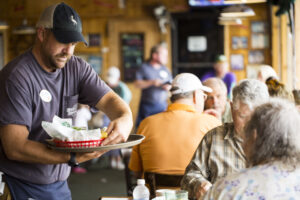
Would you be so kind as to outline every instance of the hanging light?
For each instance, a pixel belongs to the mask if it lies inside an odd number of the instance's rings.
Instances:
[[[221,17],[227,17],[231,18],[240,17],[247,17],[254,16],[255,14],[254,10],[246,5],[238,4],[239,5],[234,5],[224,8],[221,13]]]
[[[240,25],[242,24],[242,20],[244,19],[240,18],[231,18],[219,17],[219,19],[218,24],[221,25]]]

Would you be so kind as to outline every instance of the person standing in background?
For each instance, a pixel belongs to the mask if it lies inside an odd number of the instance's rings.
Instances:
[[[88,130],[88,121],[91,120],[92,116],[88,105],[80,104],[79,103],[78,108],[74,122],[74,126],[82,128],[86,128],[84,129]],[[74,173],[78,173],[78,174],[82,173],[86,173],[88,171],[85,168],[81,167],[79,165],[77,166],[72,167],[71,171]]]
[[[136,124],[137,128],[142,120],[148,116],[161,112],[166,110],[167,106],[168,92],[170,90],[171,86],[172,77],[170,72],[165,65],[167,64],[168,58],[168,51],[166,45],[162,43],[152,47],[149,61],[144,63],[139,69],[136,73],[136,79],[134,83],[136,87],[142,89],[142,93],[139,108]]]
[[[225,55],[218,55],[216,59],[213,68],[215,69],[212,71],[210,71],[205,74],[204,75],[201,79],[203,82],[207,79],[213,77],[217,77],[223,80],[226,85],[227,89],[227,95],[230,100],[232,96],[232,90],[236,83],[236,78],[234,74],[235,73],[229,72],[229,65],[227,59]]]
[[[126,84],[120,80],[120,71],[117,67],[113,66],[109,68],[107,73],[106,76],[106,82],[113,90],[115,92],[128,104],[129,104],[132,98],[132,94],[130,90]]]
[[[105,78],[106,82],[111,88],[115,93],[116,93],[128,104],[130,103],[132,96],[132,94],[130,90],[125,83],[120,80],[120,71],[117,67],[113,66],[109,68]],[[121,150],[119,149],[115,149],[117,150],[112,150],[104,155],[109,156],[110,160],[111,168],[116,169],[122,170],[126,167],[122,161],[121,156]],[[103,115],[103,127],[107,127],[110,121],[110,119],[105,115]]]

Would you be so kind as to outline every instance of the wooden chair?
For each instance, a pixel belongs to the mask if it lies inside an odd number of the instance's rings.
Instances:
[[[177,175],[161,174],[149,172],[144,172],[144,177],[145,181],[148,186],[150,190],[150,195],[151,199],[156,197],[156,195],[155,193],[157,189],[180,189],[180,183],[183,177],[183,175]]]

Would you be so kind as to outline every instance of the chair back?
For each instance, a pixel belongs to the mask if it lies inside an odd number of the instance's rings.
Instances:
[[[145,181],[148,186],[150,190],[150,195],[151,199],[156,197],[156,195],[155,193],[157,189],[178,189],[180,188],[180,184],[183,177],[183,175],[177,175],[161,174],[150,172],[144,172],[144,177]]]

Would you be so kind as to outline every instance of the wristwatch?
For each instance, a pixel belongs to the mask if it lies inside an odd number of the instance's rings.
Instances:
[[[70,160],[68,161],[68,165],[72,167],[76,167],[80,164],[76,161],[76,153],[75,152],[71,152],[70,155]]]

